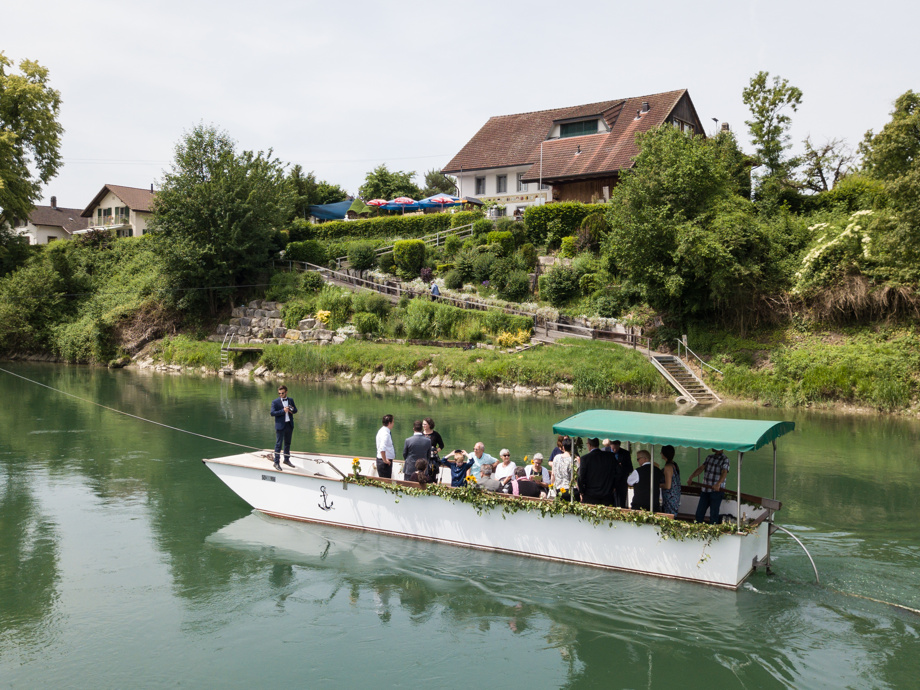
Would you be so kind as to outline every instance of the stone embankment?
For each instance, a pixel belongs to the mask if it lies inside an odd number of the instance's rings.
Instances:
[[[254,300],[245,307],[233,308],[229,324],[220,324],[208,340],[214,342],[224,342],[227,335],[232,335],[234,344],[247,345],[270,344],[292,344],[300,342],[308,342],[321,345],[344,343],[348,336],[326,329],[323,323],[314,318],[307,318],[300,321],[295,329],[284,328],[280,303],[270,301]]]

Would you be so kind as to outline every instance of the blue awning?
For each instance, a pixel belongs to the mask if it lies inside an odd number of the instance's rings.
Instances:
[[[314,217],[321,220],[343,220],[345,217],[353,202],[350,198],[343,201],[321,205],[311,205],[308,209],[309,214]]]

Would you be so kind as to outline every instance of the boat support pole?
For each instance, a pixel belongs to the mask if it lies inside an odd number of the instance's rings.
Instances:
[[[816,584],[820,584],[820,581],[817,569],[811,556],[802,542],[790,531],[774,523],[772,528],[784,532],[795,540],[803,550],[811,563],[816,577]]]
[[[739,530],[741,525],[741,472],[744,452],[739,451],[738,458],[737,486],[736,497],[736,523]]]

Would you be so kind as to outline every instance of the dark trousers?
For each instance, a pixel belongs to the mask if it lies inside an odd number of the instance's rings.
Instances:
[[[293,422],[287,422],[282,429],[276,429],[276,440],[274,456],[274,461],[277,465],[279,461],[279,453],[283,450],[285,460],[289,460],[293,429]]]
[[[721,523],[720,509],[724,494],[722,491],[712,491],[708,492],[701,492],[700,497],[695,516],[696,522],[702,522],[708,509],[710,513],[710,523],[717,524]]]
[[[376,461],[376,466],[379,477],[384,478],[392,478],[392,462],[388,464],[383,462],[379,458]]]
[[[621,485],[617,484],[615,488],[615,507],[628,508],[628,486],[625,482]]]
[[[582,499],[583,503],[607,506],[614,506],[615,502],[615,497],[613,494],[607,495],[595,495],[585,494]]]

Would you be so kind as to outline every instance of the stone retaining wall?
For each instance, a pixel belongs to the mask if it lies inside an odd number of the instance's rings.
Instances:
[[[234,344],[248,345],[253,344],[293,344],[299,342],[309,342],[321,345],[343,343],[347,338],[325,328],[322,323],[313,318],[302,319],[295,330],[283,327],[280,303],[270,301],[254,300],[245,307],[233,308],[229,324],[219,324],[215,333],[207,338],[211,342],[223,342],[228,334],[236,336],[233,340]]]

